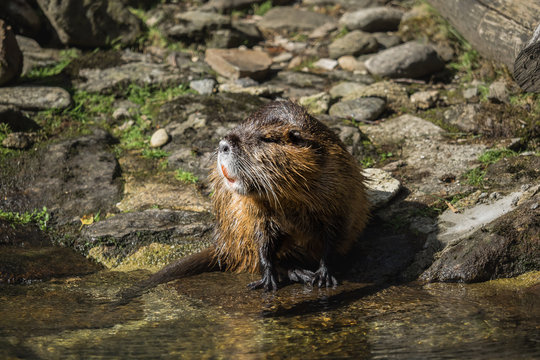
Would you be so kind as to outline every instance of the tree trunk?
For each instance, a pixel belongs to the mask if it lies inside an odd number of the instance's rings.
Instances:
[[[520,51],[515,61],[514,68],[514,78],[523,90],[530,92],[540,92],[540,24],[536,29],[532,37],[526,45],[524,49]]]
[[[540,22],[540,1],[536,0],[429,0],[433,7],[455,27],[461,35],[465,37],[478,52],[488,58],[504,64],[513,72],[514,66],[517,55],[525,46]]]

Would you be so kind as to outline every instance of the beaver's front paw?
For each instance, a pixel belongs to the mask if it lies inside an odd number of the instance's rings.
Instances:
[[[273,273],[270,269],[266,269],[268,270],[264,271],[263,276],[260,280],[248,284],[248,288],[252,290],[263,288],[266,291],[276,291],[278,287]]]
[[[322,286],[331,287],[335,287],[339,284],[338,283],[336,278],[330,274],[326,266],[322,265],[321,266],[313,275],[310,281],[311,285],[313,286],[317,285],[319,287],[324,287]]]

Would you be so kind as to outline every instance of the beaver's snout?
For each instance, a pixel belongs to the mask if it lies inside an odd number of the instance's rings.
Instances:
[[[229,154],[231,150],[231,146],[229,142],[227,140],[223,139],[224,140],[221,140],[219,144],[218,151],[223,154]]]

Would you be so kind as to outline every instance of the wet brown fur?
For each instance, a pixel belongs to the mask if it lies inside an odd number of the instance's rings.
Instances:
[[[369,208],[362,173],[357,161],[350,155],[341,141],[330,129],[310,116],[302,107],[290,102],[274,102],[263,107],[230,132],[225,138],[234,141],[238,175],[245,181],[243,194],[227,188],[225,179],[216,165],[210,175],[214,191],[212,198],[216,219],[213,247],[169,265],[138,286],[136,292],[170,280],[206,271],[219,270],[256,273],[261,271],[260,249],[269,238],[260,237],[268,223],[272,223],[280,238],[279,244],[271,255],[277,268],[281,274],[292,268],[314,267],[325,255],[325,249],[329,249],[332,255],[339,258],[349,251],[368,221]]]

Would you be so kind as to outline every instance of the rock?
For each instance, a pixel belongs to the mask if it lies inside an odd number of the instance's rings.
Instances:
[[[293,57],[293,54],[289,52],[285,52],[273,57],[272,60],[275,63],[279,63],[286,62],[290,61]]]
[[[338,64],[338,62],[337,61],[332,59],[323,58],[318,60],[312,65],[316,68],[319,68],[328,71],[333,70]]]
[[[257,24],[259,28],[262,32],[284,32],[311,31],[328,23],[336,23],[331,17],[310,11],[302,10],[291,7],[274,7],[269,10]]]
[[[229,49],[207,49],[205,55],[205,60],[216,72],[225,77],[232,79],[237,79],[243,77],[250,77],[257,80],[265,77],[272,63],[272,59],[264,52],[251,50]]]
[[[344,36],[333,41],[328,48],[330,58],[336,59],[345,55],[360,55],[374,52],[378,50],[378,44],[375,38],[370,34],[360,31],[353,31],[348,33]]]
[[[226,16],[217,13],[194,10],[194,11],[177,12],[174,16],[176,23],[165,30],[165,34],[170,37],[188,42],[192,42],[204,40],[205,37],[219,29],[226,27],[230,27],[230,18]]]
[[[323,92],[310,96],[301,97],[298,101],[299,104],[307,108],[308,112],[312,114],[322,114],[327,112],[329,105],[330,101],[330,97],[326,92]]]
[[[142,33],[142,22],[125,7],[121,0],[98,0],[90,2],[83,0],[62,0],[58,1],[48,0],[38,0],[39,5],[53,26],[63,44],[82,47],[97,47],[111,45],[113,41],[126,45],[133,44]]]
[[[0,104],[8,105],[12,105],[22,109],[29,110],[63,109],[67,107],[71,104],[71,96],[64,88],[45,86],[14,86],[12,87],[8,87],[0,88]]]
[[[0,123],[7,124],[10,130],[16,132],[34,131],[40,129],[39,125],[29,118],[24,115],[18,108],[11,106],[6,106],[0,105]]]
[[[377,32],[379,33],[373,33],[373,35],[382,49],[385,49],[393,47],[398,45],[402,43],[401,39],[399,36],[392,34],[381,32]]]
[[[358,83],[345,81],[338,84],[332,87],[329,91],[330,95],[332,99],[338,99],[346,96],[352,93],[357,92],[366,87],[366,85]]]
[[[372,97],[368,97],[351,100],[338,102],[330,108],[329,114],[334,117],[363,122],[369,122],[375,120],[384,110],[386,101],[380,98]]]
[[[178,211],[151,209],[145,211],[117,214],[117,215],[85,227],[75,245],[79,249],[87,251],[100,245],[112,241],[119,245],[108,251],[106,258],[95,250],[89,254],[98,260],[114,259],[114,261],[103,261],[111,267],[115,268],[124,262],[129,261],[128,257],[133,254],[144,246],[160,243],[162,244],[175,245],[164,255],[165,259],[153,259],[165,264],[183,256],[199,251],[210,245],[210,239],[213,226],[212,215],[206,212]],[[144,266],[149,264],[138,264]]]
[[[380,81],[361,88],[356,89],[343,97],[343,101],[351,100],[363,97],[378,97],[387,100],[387,106],[395,111],[402,111],[399,109],[410,108],[411,104],[405,87],[394,82],[388,81]]]
[[[37,153],[25,162],[25,166],[21,168],[17,161],[11,165],[17,169],[9,183],[2,183],[2,190],[7,199],[16,199],[15,203],[24,205],[19,211],[31,211],[46,206],[48,211],[53,214],[52,221],[57,224],[62,225],[70,223],[79,227],[81,216],[100,211],[104,215],[114,209],[114,204],[119,201],[122,193],[121,173],[119,165],[110,149],[114,140],[104,130],[95,130],[93,134],[69,139],[40,148]],[[3,209],[10,203],[3,203]]]
[[[166,144],[169,140],[169,135],[165,129],[157,129],[159,130],[155,131],[151,137],[150,144],[150,146],[154,148],[158,148]]]
[[[204,79],[202,80],[197,80],[191,81],[189,85],[191,89],[195,90],[198,93],[202,95],[208,95],[212,93],[213,91],[214,86],[216,85],[216,81],[213,79]]]
[[[479,92],[478,91],[478,87],[474,86],[464,89],[462,93],[464,98],[467,100],[469,100],[477,96],[478,96]]]
[[[423,109],[423,110],[431,108],[439,98],[439,92],[435,90],[431,91],[420,91],[415,93],[410,96],[410,101],[415,104],[418,109]]]
[[[456,105],[450,108],[443,113],[444,120],[448,123],[457,127],[462,130],[466,132],[476,132],[479,130],[478,115],[480,111],[480,106],[476,104],[464,104],[462,105]]]
[[[224,83],[219,85],[219,92],[234,93],[241,93],[270,98],[274,98],[283,94],[284,89],[280,87],[272,85],[261,85],[245,86],[236,82],[230,82]]]
[[[331,32],[337,29],[337,27],[336,23],[330,22],[328,22],[318,27],[311,32],[308,36],[309,39],[317,39],[322,38],[326,36]]]
[[[372,210],[384,207],[390,200],[394,198],[401,188],[401,182],[393,177],[387,172],[383,170],[375,168],[368,168],[363,170],[366,180],[366,188],[368,197]]]
[[[22,75],[27,74],[32,68],[49,66],[57,64],[61,59],[61,50],[48,48],[43,48],[33,39],[19,35],[16,35],[17,42],[21,51],[22,51],[24,60],[23,63],[23,68]],[[76,52],[75,48],[70,50],[71,51]]]
[[[16,80],[21,74],[23,67],[23,55],[18,45],[16,38],[9,25],[8,25],[2,20],[0,20],[0,87]]]
[[[481,204],[466,210],[462,213],[453,213],[448,210],[441,216],[440,223],[444,225],[436,239],[446,246],[440,253],[434,263],[422,274],[421,278],[428,281],[475,282],[491,280],[503,277],[513,277],[532,270],[540,269],[540,257],[538,256],[540,247],[540,228],[538,219],[540,215],[540,208],[532,206],[540,199],[539,193],[515,207],[515,199],[523,195],[519,192],[510,194],[497,200],[490,204]]]
[[[365,63],[367,70],[374,75],[396,78],[402,77],[407,78],[417,78],[429,75],[444,69],[444,63],[438,56],[436,52],[431,46],[413,42],[409,42],[380,52],[368,59]]]
[[[204,10],[212,10],[220,13],[225,12],[232,10],[249,8],[254,4],[264,2],[261,0],[210,0],[201,8]]]
[[[340,18],[339,23],[343,26],[350,30],[355,30],[357,29],[370,32],[385,31],[394,31],[398,29],[403,13],[402,11],[394,8],[384,7],[375,7],[373,8],[363,9],[351,12],[347,12]]]
[[[16,133],[11,133],[7,135],[5,139],[2,142],[2,146],[13,149],[25,149],[31,146],[32,142],[28,135],[24,133],[20,132],[14,132]]]
[[[338,63],[340,67],[344,70],[352,72],[356,72],[367,73],[367,71],[363,62],[359,61],[354,57],[349,55],[348,55],[343,56],[338,58]]]
[[[508,103],[509,101],[509,96],[508,91],[506,85],[504,81],[497,81],[492,83],[489,87],[488,99],[493,102],[496,103]]]

